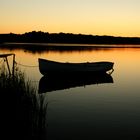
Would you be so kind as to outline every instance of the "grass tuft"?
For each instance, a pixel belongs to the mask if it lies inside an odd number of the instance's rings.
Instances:
[[[5,126],[9,129],[5,130],[9,133],[12,132],[13,138],[24,139],[34,139],[32,140],[41,139],[45,139],[46,135],[46,120],[47,102],[46,105],[45,105],[43,96],[38,94],[37,93],[36,87],[33,86],[31,81],[26,78],[24,73],[18,69],[15,70],[14,76],[9,74],[6,70],[5,68],[1,68],[0,75],[0,86],[1,96],[4,102],[3,108],[3,112],[5,119]],[[14,130],[13,132],[11,131]]]

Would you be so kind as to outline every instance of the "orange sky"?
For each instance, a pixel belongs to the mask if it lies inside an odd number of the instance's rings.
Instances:
[[[103,35],[126,36],[136,36],[140,37],[140,0],[0,0],[0,16],[1,20],[0,25],[0,33],[7,33],[11,32],[16,33],[22,33],[32,31],[34,30],[38,31],[40,30],[45,32],[56,33],[58,32],[73,33],[91,34],[96,35]]]

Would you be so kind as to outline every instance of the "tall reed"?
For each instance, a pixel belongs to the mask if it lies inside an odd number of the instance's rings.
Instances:
[[[0,75],[0,89],[2,96],[3,94],[2,99],[4,100],[4,104],[3,109],[4,110],[3,114],[5,114],[5,124],[8,128],[6,132],[8,133],[12,132],[12,134],[13,138],[24,139],[44,139],[46,136],[46,125],[47,103],[44,103],[44,101],[42,95],[37,94],[37,92],[36,87],[33,86],[31,81],[27,79],[24,73],[18,69],[16,69],[14,75],[9,75],[5,68],[1,68]]]

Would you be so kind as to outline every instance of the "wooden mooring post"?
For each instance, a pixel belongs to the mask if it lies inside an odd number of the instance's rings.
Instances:
[[[0,54],[0,58],[4,59],[4,61],[6,61],[7,66],[10,76],[11,74],[14,75],[15,63],[15,54]],[[10,68],[8,60],[8,56],[13,56],[13,61],[12,70],[10,70]]]

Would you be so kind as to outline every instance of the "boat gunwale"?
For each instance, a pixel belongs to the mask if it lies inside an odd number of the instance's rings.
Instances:
[[[39,61],[45,61],[46,63],[46,61],[51,63],[62,64],[72,64],[76,65],[85,64],[114,64],[114,62],[105,61],[93,62],[80,62],[82,63],[78,62],[80,63],[75,62],[77,63],[69,62],[62,62],[54,61],[46,59],[39,58]]]

